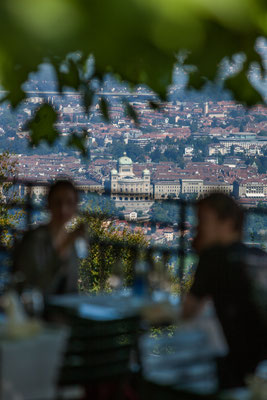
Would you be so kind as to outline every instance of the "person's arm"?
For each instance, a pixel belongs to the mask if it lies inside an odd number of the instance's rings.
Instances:
[[[15,250],[14,259],[14,274],[20,274],[23,281],[22,287],[33,286],[41,289],[41,290],[45,289],[49,285],[60,269],[61,265],[61,261],[56,252],[53,248],[48,239],[46,231],[37,228],[36,230],[27,232],[22,239]]]
[[[17,245],[15,249],[14,254],[13,272],[15,275],[15,280],[18,275],[21,280],[21,288],[25,286],[39,286],[39,280],[42,279],[42,274],[44,258],[43,259],[42,255],[39,261],[38,254],[43,255],[38,245],[38,241],[36,237],[36,233],[32,231],[28,231]]]
[[[197,316],[202,310],[208,299],[207,297],[203,298],[196,297],[196,296],[190,293],[188,293],[185,298],[183,302],[181,316],[181,318],[185,320],[193,318]]]
[[[180,314],[182,319],[190,319],[195,317],[201,312],[209,298],[210,294],[210,286],[212,283],[212,270],[210,260],[206,257],[201,257],[197,268],[192,286],[188,294],[186,295],[182,305],[181,314]]]

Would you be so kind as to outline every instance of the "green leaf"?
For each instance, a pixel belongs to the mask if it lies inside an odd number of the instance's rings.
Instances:
[[[81,88],[83,104],[84,107],[86,112],[88,113],[90,111],[90,107],[91,107],[94,95],[94,91],[90,88],[89,83],[86,83],[81,86]]]
[[[189,78],[187,86],[194,89],[199,90],[204,86],[207,80],[198,72],[200,71],[194,71],[189,74]]]
[[[134,120],[135,124],[139,124],[138,116],[136,111],[135,110],[133,106],[126,101],[124,103],[125,107],[125,111],[127,115],[129,118]]]
[[[247,71],[243,68],[239,73],[230,78],[225,81],[225,87],[230,90],[231,90],[236,99],[236,100],[249,106],[251,106],[264,101],[262,97],[258,91],[254,89],[254,88],[249,81],[247,75]]]
[[[108,108],[108,104],[107,100],[102,97],[99,104],[101,112],[105,120],[108,122],[110,121],[110,118]]]
[[[26,94],[22,87],[23,82],[27,79],[28,75],[28,71],[20,66],[15,67],[11,62],[7,62],[3,68],[2,85],[3,83],[4,89],[8,92],[5,97],[0,101],[2,102],[8,100],[13,108],[15,108],[26,98]]]
[[[82,131],[84,132],[81,134],[75,133],[71,134],[71,135],[67,143],[68,146],[71,147],[75,148],[80,151],[81,155],[88,158],[89,154],[88,148],[87,145],[87,141],[88,135],[86,131]]]
[[[47,142],[51,147],[56,140],[59,136],[59,132],[54,128],[54,125],[57,120],[57,114],[53,107],[48,104],[43,104],[37,111],[33,119],[26,125],[26,129],[28,129],[30,134],[30,143],[33,147],[33,145],[38,145],[41,141]]]
[[[52,63],[55,69],[56,74],[57,78],[57,84],[59,92],[62,93],[64,87],[70,87],[76,89],[74,90],[79,90],[79,88],[81,84],[81,80],[79,70],[79,68],[77,64],[73,59],[63,60],[58,60],[58,58],[52,60]],[[61,71],[63,67],[65,70]]]
[[[153,101],[149,101],[149,106],[154,110],[159,110],[160,108],[160,104],[157,103]]]
[[[19,88],[15,91],[11,91],[0,100],[1,104],[2,103],[6,101],[9,101],[12,107],[12,108],[16,108],[26,97],[26,93],[20,88]]]
[[[61,93],[63,92],[64,80],[62,76],[62,74],[60,70],[60,67],[58,63],[53,61],[53,65],[55,70],[57,81],[57,90]]]
[[[166,94],[172,79],[173,66],[177,61],[177,55],[182,49],[188,52],[188,64],[198,67],[198,73],[191,75],[189,85],[200,89],[204,83],[201,77],[210,80],[216,79],[218,65],[223,58],[242,52],[247,55],[249,63],[256,61],[263,68],[260,58],[255,52],[254,45],[257,38],[266,36],[267,0],[156,0],[101,0],[95,1],[73,0],[1,0],[0,5],[0,76],[1,84],[8,93],[7,97],[15,108],[25,97],[22,87],[30,72],[35,71],[42,62],[57,63],[56,74],[59,90],[66,86],[79,90],[85,81],[85,61],[90,54],[94,56],[94,76],[101,80],[108,71],[120,77],[131,85],[145,84],[157,93],[162,99],[166,99]],[[253,91],[245,95],[242,87],[235,87],[234,92],[238,98],[260,99]],[[85,93],[84,106],[89,110],[91,99],[91,92]],[[108,109],[101,100],[103,115],[108,116]],[[68,67],[64,72],[58,67],[64,64]],[[77,52],[77,57],[69,57]]]
[[[71,59],[69,60],[68,61],[68,72],[62,74],[63,76],[63,82],[65,86],[68,86],[78,90],[80,83],[79,73],[78,68],[75,62]]]

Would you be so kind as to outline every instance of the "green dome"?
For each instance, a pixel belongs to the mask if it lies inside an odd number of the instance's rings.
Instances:
[[[119,161],[119,165],[131,165],[133,164],[132,160],[128,157],[127,158],[126,153],[124,153],[124,156],[119,158],[118,163]]]

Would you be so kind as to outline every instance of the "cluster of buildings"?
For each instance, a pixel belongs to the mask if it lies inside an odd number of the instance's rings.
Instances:
[[[40,197],[46,192],[46,185],[52,179],[59,176],[68,176],[74,178],[78,188],[84,193],[93,192],[101,193],[108,192],[118,208],[123,208],[129,219],[134,219],[139,211],[139,216],[150,208],[154,201],[192,197],[196,198],[204,194],[216,191],[232,194],[248,207],[267,202],[267,171],[260,172],[256,163],[250,165],[246,162],[248,158],[265,158],[267,146],[267,119],[266,106],[258,105],[247,111],[242,105],[230,100],[201,100],[187,99],[181,91],[178,83],[173,85],[170,91],[171,101],[164,103],[155,111],[149,102],[154,95],[141,85],[131,92],[125,87],[111,82],[104,82],[98,93],[99,97],[106,99],[109,104],[110,124],[105,123],[98,102],[93,103],[89,114],[84,112],[79,94],[70,91],[63,96],[54,91],[41,92],[35,91],[28,93],[28,99],[16,115],[17,129],[11,129],[10,118],[6,118],[7,123],[0,132],[0,146],[7,143],[10,150],[16,153],[15,157],[18,162],[18,176],[21,180],[38,182],[37,186],[30,189],[35,196]],[[57,110],[59,117],[56,126],[61,133],[62,147],[59,140],[54,155],[48,149],[41,155],[30,154],[27,146],[29,133],[24,130],[25,116],[32,117],[38,107],[46,99]],[[77,153],[68,149],[66,145],[70,133],[82,129],[88,132],[91,156],[90,162],[83,162]],[[152,145],[142,162],[134,162],[125,154],[117,160],[110,151],[110,147],[115,139],[120,139],[125,145],[134,144],[144,151],[147,145]],[[179,149],[180,143],[187,143],[183,150],[182,160],[184,165],[169,160],[156,162],[152,155],[153,151],[158,150],[163,154],[168,148],[167,138],[174,139],[173,148]],[[199,152],[194,144],[199,138],[214,138],[208,145],[205,154],[199,162],[194,161]],[[137,113],[140,125],[136,125],[134,120],[125,114],[125,105],[121,100],[121,96],[127,99]],[[266,62],[266,48],[264,42],[259,48]],[[0,114],[4,122],[7,110],[1,105]],[[50,90],[48,81],[45,90]],[[179,98],[174,92],[182,94]]]
[[[170,168],[166,173],[157,171],[151,174],[148,168],[143,169],[141,175],[139,170],[139,176],[134,173],[133,163],[130,158],[125,155],[118,160],[118,170],[113,168],[110,173],[110,180],[106,181],[106,186],[110,191],[111,198],[115,201],[116,206],[135,210],[148,208],[153,200],[160,200],[169,198],[174,199],[194,195],[195,198],[214,192],[222,192],[228,194],[232,194],[242,201],[249,200],[243,202],[253,206],[258,201],[263,201],[267,203],[267,176],[246,178],[242,179],[237,174],[233,174],[230,167],[217,168],[217,177],[212,178],[201,173],[201,168],[197,169],[198,165],[191,165],[191,170],[192,176],[188,176],[183,170],[173,170]],[[248,168],[252,174],[257,175],[253,168]],[[211,166],[207,166],[205,171],[212,170]],[[218,179],[218,174],[222,174],[220,179]],[[166,179],[158,179],[164,177]]]
[[[235,155],[243,155],[250,156],[263,155],[263,148],[267,146],[267,136],[260,136],[253,132],[237,132],[227,135],[217,134],[218,143],[210,144],[209,147],[209,155],[225,155],[233,153]],[[215,137],[214,135],[211,136]]]
[[[46,186],[52,179],[60,177],[70,177],[75,181],[79,190],[85,193],[94,192],[108,194],[115,203],[116,207],[125,209],[125,212],[147,212],[155,200],[186,198],[197,198],[206,194],[217,191],[232,194],[247,206],[256,206],[259,202],[267,203],[267,174],[259,174],[256,166],[230,165],[220,165],[207,162],[193,162],[189,160],[183,169],[179,168],[174,162],[147,163],[135,163],[125,154],[117,160],[96,159],[88,164],[83,163],[78,157],[51,154],[50,156],[14,156],[18,164],[18,179],[24,181],[33,181],[37,184],[31,187],[31,193],[39,198],[46,193]]]

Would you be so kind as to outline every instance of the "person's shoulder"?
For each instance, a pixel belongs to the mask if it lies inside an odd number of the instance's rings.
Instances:
[[[262,249],[258,247],[248,245],[242,242],[238,242],[233,244],[231,250],[234,252],[238,252],[242,253],[245,257],[252,255],[251,256],[253,255],[261,257],[267,257],[267,252]]]
[[[217,244],[212,246],[211,246],[203,251],[200,255],[203,258],[210,258],[224,256],[227,250],[228,250],[226,247],[219,244]]]
[[[237,241],[232,243],[227,246],[226,247],[225,251],[229,254],[236,254],[242,256],[244,256],[248,251],[248,246],[242,242],[241,241]]]
[[[238,242],[231,245],[228,252],[228,257],[231,262],[236,262],[241,263],[248,266],[250,265],[257,266],[255,265],[261,266],[263,266],[267,267],[267,253],[263,250],[255,246],[248,246],[247,244],[240,242]]]
[[[255,266],[264,267],[266,268],[267,266],[267,253],[263,249],[256,247],[252,246],[254,247],[247,247],[247,252],[246,256],[247,260],[247,263]]]
[[[197,264],[203,268],[208,269],[212,268],[212,270],[219,268],[220,265],[225,263],[225,257],[226,255],[223,246],[218,245],[214,245],[210,247],[201,252],[199,256],[199,264]]]
[[[220,244],[216,244],[210,247],[204,251],[201,255],[201,259],[206,261],[204,262],[216,262],[217,265],[222,264],[227,264],[229,263],[241,261],[243,259],[245,252],[245,246],[240,242],[235,242],[226,245]]]

